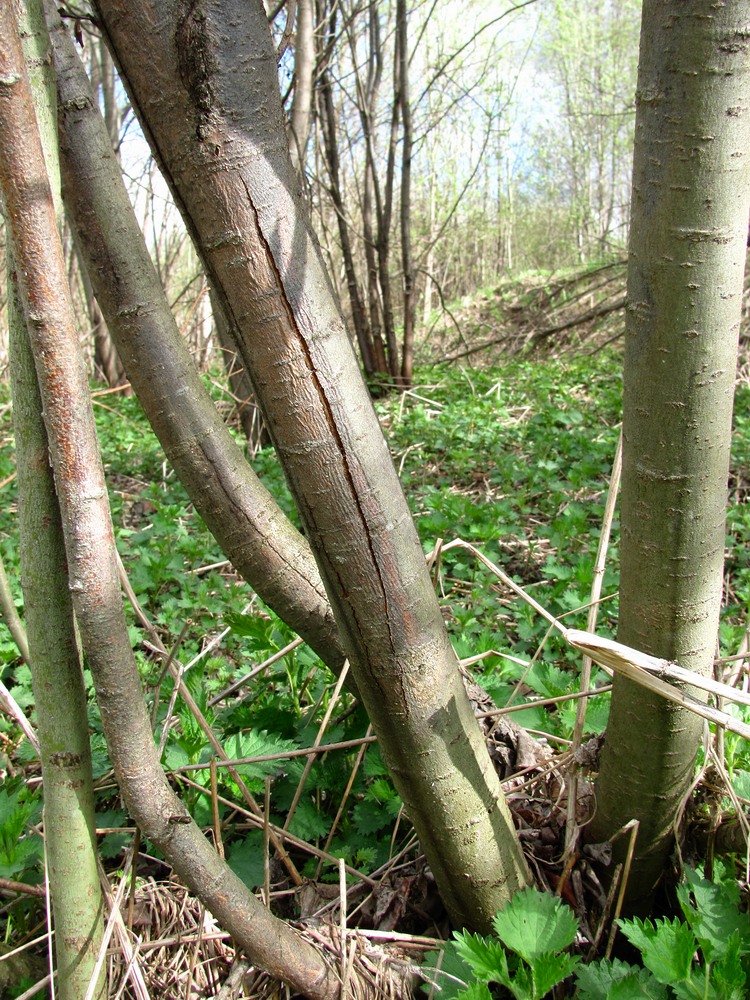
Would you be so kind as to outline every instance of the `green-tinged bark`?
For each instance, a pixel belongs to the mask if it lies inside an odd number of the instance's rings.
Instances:
[[[49,460],[36,376],[22,316],[12,311],[9,340],[16,448],[23,594],[42,768],[46,859],[53,907],[58,994],[62,1000],[81,1000],[92,977],[103,933],[103,907],[96,860],[95,815],[86,699],[67,578],[67,570],[59,512]],[[106,977],[102,974],[94,998],[106,997]]]
[[[619,640],[704,674],[710,673],[716,640],[721,596],[728,464],[750,189],[750,1],[706,5],[700,0],[644,0],[638,88],[625,351],[622,498],[622,553]],[[593,839],[606,839],[633,816],[641,822],[629,885],[630,905],[638,909],[662,874],[672,843],[672,828],[679,803],[689,787],[703,722],[618,676],[597,789],[597,812],[588,834]]]
[[[86,696],[70,595],[60,515],[48,455],[48,444],[42,417],[42,406],[25,323],[14,290],[16,278],[11,244],[9,255],[9,349],[18,482],[20,549],[26,624],[42,766],[46,860],[54,916],[57,993],[62,1000],[81,1000],[93,976],[103,932],[103,905],[98,873],[93,790]],[[56,177],[55,105],[54,82],[49,71],[48,44],[40,6],[31,0],[25,7],[21,29],[50,176]],[[106,976],[102,969],[91,997],[102,1000],[107,994]]]
[[[187,884],[205,903],[253,962],[316,1000],[337,1000],[339,984],[320,955],[288,925],[271,914],[223,862],[172,791],[160,766],[123,615],[111,520],[84,365],[67,288],[66,273],[28,85],[15,27],[12,0],[0,0],[0,187],[17,264],[18,283],[40,387],[64,535],[71,593],[84,651],[95,680],[101,713],[113,765],[131,815]]]
[[[101,0],[95,5],[132,100],[238,336],[238,344],[301,514],[360,690],[391,772],[454,921],[486,929],[498,907],[529,878],[498,781],[467,698],[410,514],[365,386],[307,218],[287,146],[279,101],[275,56],[262,3],[161,0]]]
[[[235,568],[273,610],[311,646],[332,669],[340,671],[344,658],[336,626],[310,547],[281,510],[250,467],[213,404],[178,329],[136,219],[106,129],[79,58],[54,9],[49,7],[54,62],[58,75],[60,142],[63,196],[76,239],[109,330],[132,385],[166,453],[195,506]]]

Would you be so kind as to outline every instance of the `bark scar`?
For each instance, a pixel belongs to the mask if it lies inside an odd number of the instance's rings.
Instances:
[[[175,30],[174,37],[179,75],[198,111],[198,122],[196,128],[196,135],[201,141],[207,137],[207,122],[214,103],[212,76],[216,69],[216,61],[213,55],[207,28],[207,17],[202,8],[202,0],[184,0],[181,13]]]

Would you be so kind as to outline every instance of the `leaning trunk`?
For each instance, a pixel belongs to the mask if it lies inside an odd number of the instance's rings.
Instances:
[[[96,5],[124,79],[203,257],[209,276],[237,330],[240,349],[308,533],[362,697],[379,738],[379,743],[454,921],[487,929],[497,908],[529,878],[498,781],[468,701],[412,521],[302,205],[281,119],[275,58],[262,4],[198,3],[188,9],[173,0],[102,0]],[[136,24],[140,43],[132,44]]]
[[[269,912],[218,855],[170,787],[161,768],[124,617],[110,513],[84,365],[68,293],[64,262],[55,224],[55,217],[10,0],[0,0],[0,128],[5,140],[0,146],[0,188],[17,264],[18,282],[36,367],[63,526],[71,594],[82,643],[94,680],[112,763],[128,809],[145,836],[152,840],[183,880],[203,901],[253,962],[315,1000],[337,1000],[340,984],[320,954],[287,924]]]
[[[234,566],[261,598],[337,672],[344,660],[335,623],[309,546],[281,511],[248,464],[216,410],[177,327],[136,220],[100,114],[80,60],[58,17],[54,19],[51,30],[60,101],[59,128],[64,201],[83,257],[127,373],[152,426],[196,508]]]
[[[21,570],[28,649],[27,658],[31,670],[43,779],[45,855],[54,917],[57,990],[60,1000],[80,1000],[92,980],[104,929],[102,895],[98,876],[93,784],[85,686],[75,626],[59,509],[49,461],[49,446],[42,418],[42,406],[26,325],[15,290],[16,272],[12,244],[9,240],[9,349],[18,485]],[[39,3],[27,3],[22,28],[40,130],[45,140],[45,156],[52,177],[57,176],[54,81],[49,68],[47,33]],[[90,993],[91,1000],[102,1000],[106,995],[106,976],[100,971]],[[0,104],[4,96],[0,85]]]
[[[638,88],[625,351],[622,498],[622,551],[619,640],[707,675],[711,672],[721,600],[727,478],[750,187],[750,64],[748,60],[749,0],[708,6],[700,0],[645,0]],[[674,818],[691,780],[703,722],[618,676],[597,789],[597,812],[589,832],[590,839],[606,839],[633,816],[641,822],[628,892],[634,908],[647,899],[664,868],[671,847]]]

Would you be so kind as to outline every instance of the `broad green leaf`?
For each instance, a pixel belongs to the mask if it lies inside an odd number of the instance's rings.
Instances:
[[[716,988],[723,1000],[744,1000],[748,995],[750,983],[741,958],[741,943],[739,934],[735,931],[727,941],[722,958],[711,966],[711,982]]]
[[[650,920],[642,921],[636,918],[632,921],[621,921],[620,926],[621,931],[642,954],[644,965],[651,970],[660,982],[670,985],[689,979],[696,946],[696,941],[692,931],[688,925],[678,920],[657,920],[654,924]]]
[[[313,802],[308,799],[301,799],[296,809],[289,827],[291,833],[303,840],[312,841],[326,836],[330,827],[331,819],[318,811]]]
[[[570,688],[570,673],[548,663],[537,661],[527,673],[526,682],[533,690],[545,697],[556,697],[568,692]],[[577,601],[575,607],[579,606]]]
[[[579,966],[576,973],[578,987],[576,997],[580,1000],[638,1000],[643,997],[649,1000],[667,1000],[667,988],[657,980],[649,970],[629,965],[619,960],[610,961],[604,960]]]
[[[187,751],[180,745],[170,742],[165,749],[163,759],[163,765],[167,771],[175,771],[181,767],[189,765],[191,761]]]
[[[224,620],[234,633],[241,636],[254,637],[265,639],[267,631],[267,622],[257,616],[244,614],[237,612],[226,612],[224,615]]]
[[[6,848],[0,851],[0,877],[11,879],[17,878],[28,868],[34,867],[42,858],[43,852],[42,842],[39,836],[34,835],[25,837],[15,842],[9,850],[6,844]]]
[[[493,981],[507,984],[509,976],[507,956],[501,943],[494,938],[480,935],[465,931],[454,934],[454,943],[456,951],[460,956],[470,967],[475,977],[480,980],[486,982]]]
[[[671,984],[670,993],[677,1000],[727,1000],[721,994],[717,994],[710,982],[706,984],[705,970],[692,971],[686,979]]]
[[[746,799],[750,799],[750,773],[746,770],[735,770],[732,779],[732,783],[734,790],[738,796]]]
[[[428,952],[425,956],[424,965],[429,981],[422,985],[423,991],[430,993],[433,989],[432,982],[440,990],[434,994],[441,1000],[453,1000],[464,993],[473,977],[471,969],[467,962],[461,957],[457,950],[455,941],[448,941],[441,951]]]
[[[513,896],[509,903],[497,913],[493,921],[494,930],[506,946],[517,953],[530,965],[537,956],[562,951],[574,941],[578,926],[574,913],[556,897],[532,888],[528,888]]]
[[[247,732],[237,733],[225,740],[225,751],[231,759],[241,759],[279,754],[298,749],[298,744],[292,741],[281,739],[264,731],[259,731],[255,729]],[[284,768],[285,762],[283,758],[238,765],[237,769],[241,776],[249,778],[260,778],[277,773]]]
[[[571,975],[579,963],[579,957],[563,954],[549,953],[537,957],[532,964],[531,969],[533,988],[533,1000],[540,1000],[556,985]]]
[[[487,984],[483,982],[471,982],[466,990],[458,994],[459,1000],[493,1000],[492,995]]]
[[[746,913],[741,913],[739,909],[739,892],[734,881],[713,882],[702,878],[692,869],[685,869],[687,883],[678,886],[677,895],[686,920],[693,932],[707,961],[712,961],[724,955],[732,935],[736,933],[741,953],[750,953],[750,922]]]
[[[392,823],[392,817],[381,803],[365,800],[356,804],[353,810],[353,816],[358,830],[361,835],[366,836],[377,832]]]
[[[517,967],[511,972],[506,980],[501,981],[511,993],[516,1000],[540,1000],[534,989],[532,976],[530,968],[524,962],[518,962]]]
[[[254,889],[264,882],[263,832],[255,830],[250,832],[242,842],[232,846],[228,859],[229,866],[234,872],[249,888]]]
[[[364,773],[367,777],[387,776],[389,772],[383,760],[377,745],[371,745],[368,749],[364,759],[363,769]]]

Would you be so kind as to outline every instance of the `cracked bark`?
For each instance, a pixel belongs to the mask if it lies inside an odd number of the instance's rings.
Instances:
[[[172,791],[160,766],[124,619],[106,489],[97,443],[86,373],[70,303],[63,255],[55,224],[55,215],[15,22],[12,0],[0,0],[0,186],[4,198],[6,219],[17,264],[18,284],[38,377],[63,528],[72,600],[83,646],[95,683],[112,762],[127,806],[139,826],[255,963],[315,1000],[337,1000],[340,984],[321,956],[286,923],[272,916],[221,860]]]
[[[280,107],[274,52],[261,3],[198,2],[187,11],[177,2],[101,0],[95,6],[133,102],[238,337],[238,345],[307,530],[354,675],[385,757],[454,921],[486,930],[499,905],[527,881],[528,874],[502,793],[467,698],[426,567],[422,550],[308,222],[287,145]],[[201,20],[200,73],[180,71],[177,47],[185,16]],[[209,82],[200,75],[209,66]]]
[[[310,547],[282,512],[252,470],[218,414],[180,334],[140,231],[103,121],[80,60],[55,11],[50,9],[49,24],[58,81],[60,142],[63,196],[78,246],[110,332],[136,394],[169,459],[197,509],[235,568],[266,602],[337,673],[345,660],[336,626]]]

